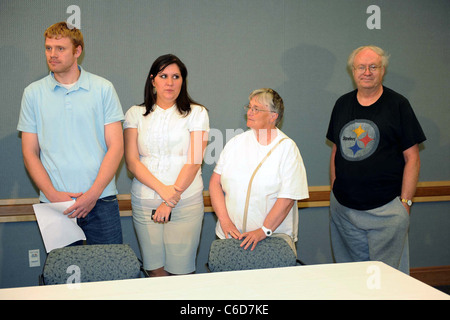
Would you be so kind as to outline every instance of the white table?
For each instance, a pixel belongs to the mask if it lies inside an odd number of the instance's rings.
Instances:
[[[329,264],[243,271],[209,273],[159,278],[144,278],[138,279],[43,286],[0,289],[0,299],[31,299],[35,300],[54,299],[72,300],[77,299],[146,299],[169,300],[291,300],[314,299],[354,299],[358,300],[387,299],[450,299],[450,296],[407,275],[380,262],[360,262],[356,263]]]

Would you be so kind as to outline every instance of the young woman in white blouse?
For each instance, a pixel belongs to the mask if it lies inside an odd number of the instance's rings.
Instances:
[[[145,85],[144,104],[130,107],[126,114],[124,125],[125,159],[128,170],[134,175],[131,190],[133,221],[140,247],[144,266],[151,276],[163,276],[173,274],[187,274],[195,271],[195,261],[204,213],[203,198],[203,184],[200,169],[208,139],[209,123],[208,113],[205,107],[193,101],[187,91],[187,69],[177,56],[169,54],[157,58],[151,68]]]
[[[225,145],[210,180],[209,189],[212,205],[217,216],[216,234],[220,239],[233,238],[243,240],[241,246],[245,249],[249,248],[254,249],[258,243],[269,236],[279,236],[288,241],[295,252],[298,229],[298,211],[296,200],[309,198],[306,173],[302,158],[295,142],[287,137],[277,126],[281,121],[284,111],[283,99],[273,89],[263,88],[254,91],[250,94],[247,109],[247,126],[251,129],[234,137]],[[249,195],[247,220],[243,218],[247,199],[247,193],[252,174],[270,150],[273,150],[254,176],[251,191]]]

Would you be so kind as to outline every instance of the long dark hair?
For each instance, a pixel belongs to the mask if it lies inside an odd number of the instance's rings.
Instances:
[[[152,81],[157,74],[162,71],[168,66],[175,63],[179,67],[182,79],[182,84],[180,92],[176,100],[176,105],[178,110],[183,116],[187,116],[191,110],[191,104],[200,104],[192,100],[187,91],[187,76],[188,74],[186,66],[184,64],[179,58],[172,54],[167,54],[159,57],[154,61],[150,69],[146,82],[144,92],[144,101],[140,106],[145,106],[146,110],[143,116],[146,116],[153,111],[153,106],[156,102],[157,95],[154,91],[154,87]]]

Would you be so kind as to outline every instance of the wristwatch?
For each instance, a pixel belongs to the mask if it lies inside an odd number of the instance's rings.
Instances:
[[[272,231],[272,230],[267,228],[263,226],[261,227],[264,232],[266,235],[267,236],[271,236],[273,232]]]
[[[401,198],[402,203],[406,203],[410,208],[412,205],[412,201],[408,199],[405,199]]]

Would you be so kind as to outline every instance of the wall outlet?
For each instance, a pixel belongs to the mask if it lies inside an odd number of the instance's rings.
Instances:
[[[32,249],[34,250],[29,250],[29,267],[39,267],[40,265],[40,250],[38,249]]]

